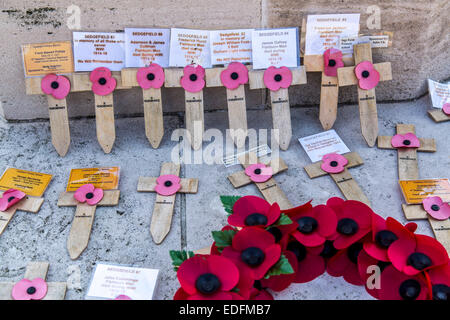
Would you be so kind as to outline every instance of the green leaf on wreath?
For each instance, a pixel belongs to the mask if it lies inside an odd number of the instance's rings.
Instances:
[[[170,250],[169,253],[172,260],[172,263],[174,267],[174,270],[177,271],[181,264],[186,260],[194,256],[195,255],[194,252],[190,251],[182,251]]]
[[[226,212],[230,215],[233,213],[233,207],[237,200],[238,200],[242,197],[238,196],[220,196],[220,199]]]
[[[276,264],[267,272],[264,278],[267,279],[273,276],[281,275],[286,274],[290,274],[294,273],[294,271],[287,258],[282,254],[280,258]]]
[[[292,224],[293,222],[288,216],[283,213],[281,213],[280,217],[277,221],[273,226],[277,226],[286,225]]]
[[[212,235],[215,242],[216,247],[220,250],[232,244],[232,240],[234,236],[237,232],[236,230],[225,230],[223,231],[212,231]]]

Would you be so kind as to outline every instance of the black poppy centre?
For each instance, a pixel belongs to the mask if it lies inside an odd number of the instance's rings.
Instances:
[[[249,247],[241,252],[241,260],[246,264],[251,267],[257,267],[261,265],[264,261],[265,257],[265,253],[259,248],[255,247]]]
[[[387,249],[392,243],[398,239],[398,237],[392,232],[388,230],[383,230],[376,233],[375,238],[375,240],[376,244],[383,248]]]
[[[431,266],[432,262],[430,258],[426,255],[422,253],[418,252],[414,252],[409,256],[407,260],[407,264],[411,266],[417,270],[423,270]]]
[[[37,291],[35,287],[32,286],[28,288],[26,292],[27,292],[27,294],[31,295],[35,293]]]
[[[331,161],[330,164],[331,167],[337,167],[338,166],[338,162],[336,161]]]
[[[189,77],[189,79],[194,82],[198,79],[196,78],[198,78],[196,74],[191,74]]]
[[[324,246],[321,253],[320,254],[322,257],[327,259],[333,257],[339,251],[334,247],[333,243],[334,242],[330,240],[326,240],[324,244]]]
[[[166,187],[171,187],[172,186],[172,182],[168,180],[169,181],[165,181],[164,184]]]
[[[16,197],[12,196],[8,198],[8,202],[10,202],[14,200],[15,198]]]
[[[230,76],[232,80],[237,80],[239,77],[238,73],[236,72],[232,72]]]
[[[267,217],[263,214],[259,213],[255,213],[248,215],[245,219],[245,223],[248,227],[249,226],[266,225],[268,221]]]
[[[336,61],[334,59],[330,59],[328,65],[328,66],[332,67],[336,66]]]
[[[90,192],[86,194],[86,198],[88,199],[92,199],[94,196],[95,195],[91,192]]]
[[[283,235],[280,229],[276,227],[272,227],[267,230],[267,231],[272,234],[275,239],[275,242],[279,242],[282,238]]]
[[[282,76],[280,74],[276,74],[274,77],[274,79],[276,82],[280,82],[282,80]]]
[[[59,87],[59,83],[57,81],[53,81],[51,84],[51,88],[53,89],[57,89]]]
[[[303,261],[306,257],[307,253],[306,247],[300,243],[296,241],[292,242],[290,242],[287,247],[287,250],[293,252],[299,262]]]
[[[337,226],[337,231],[341,234],[349,236],[352,235],[356,234],[359,228],[359,227],[356,221],[352,219],[348,218],[344,218],[340,220],[339,219]]]
[[[450,299],[450,287],[444,284],[435,284],[437,285],[433,285],[432,288],[433,300],[445,301],[449,301]]]
[[[359,242],[357,242],[348,247],[347,252],[347,256],[350,261],[354,264],[357,264],[358,257],[360,253],[363,248],[363,244]]]
[[[401,283],[400,287],[399,288],[399,293],[401,297],[405,300],[415,300],[420,294],[421,290],[421,286],[419,282],[417,280],[413,279],[408,279]]]
[[[301,218],[297,220],[298,225],[299,225],[297,229],[300,232],[304,234],[309,234],[316,230],[318,226],[318,223],[316,219],[312,217],[307,216],[305,217],[301,217]]]
[[[155,75],[153,73],[149,73],[147,74],[147,78],[149,81],[153,81],[155,79]]]
[[[259,168],[258,168],[254,170],[254,172],[256,175],[260,175],[262,172],[263,171]]]
[[[107,82],[107,80],[103,77],[99,79],[98,82],[100,85],[105,85]]]
[[[221,285],[221,283],[217,276],[213,274],[209,273],[207,273],[200,275],[197,279],[195,285],[197,290],[206,295],[212,294],[216,292],[220,289]]]
[[[440,207],[438,205],[434,204],[431,206],[431,209],[434,211],[439,211],[440,209]]]
[[[368,78],[370,76],[370,72],[366,70],[365,69],[362,73],[362,77],[364,78]]]
[[[406,139],[406,140],[403,141],[403,144],[408,146],[409,145],[411,144],[411,141]]]

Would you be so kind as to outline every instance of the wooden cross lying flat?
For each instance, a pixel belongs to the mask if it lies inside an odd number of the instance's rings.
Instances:
[[[110,153],[112,149],[115,139],[114,107],[113,100],[113,93],[105,96],[95,95],[95,104],[96,126],[98,141],[105,153]],[[59,154],[63,156],[67,153],[70,143],[70,134],[67,107],[66,99],[58,100],[50,96],[48,98],[50,122],[52,138],[52,142]],[[71,81],[71,88],[70,92],[82,92],[91,91],[92,82],[89,79],[89,73],[84,72],[70,74],[66,76]],[[41,84],[42,77],[35,77],[31,78],[26,78],[26,93],[30,95],[36,94],[43,95]],[[122,89],[129,89],[130,87],[122,86],[121,72],[112,72],[112,76],[116,79],[117,85],[115,90]]]
[[[188,138],[193,149],[197,150],[201,148],[203,140],[204,124],[204,113],[203,90],[193,93],[185,90],[185,115],[186,129],[189,133]],[[181,87],[180,79],[183,77],[183,68],[169,68],[165,70],[165,81],[164,86],[168,88],[172,87]]]
[[[30,280],[34,279],[39,278],[46,280],[49,267],[49,262],[31,262],[27,265],[24,278]],[[47,282],[48,287],[46,296],[41,300],[64,300],[65,298],[67,287],[67,282]],[[5,283],[0,283],[0,300],[12,300],[12,290],[16,282],[7,282]]]
[[[245,87],[243,84],[233,90],[226,88],[228,112],[229,128],[231,129],[230,134],[235,144],[238,148],[242,148],[245,144],[247,133],[247,117],[246,106]],[[222,87],[223,85],[220,78],[221,72],[227,68],[211,68],[209,69],[205,69],[206,75],[206,87]]]
[[[31,197],[27,196],[4,212],[0,212],[0,235],[3,233],[9,223],[12,219],[16,211],[23,211],[28,212],[35,213],[39,212],[44,200],[44,198]],[[0,195],[3,195],[3,191],[1,190]]]
[[[288,209],[292,208],[292,205],[273,177],[268,180],[268,181],[260,183],[255,183],[257,187],[269,203],[278,203],[281,209]],[[282,158],[272,159],[270,162],[265,160],[259,159],[255,153],[250,152],[237,157],[244,169],[253,164],[263,163],[272,168],[273,172],[273,176],[279,173],[286,171],[288,167]],[[235,188],[239,188],[249,184],[254,183],[244,171],[240,171],[228,176],[228,179]]]
[[[158,148],[164,135],[163,113],[161,95],[161,89],[150,88],[148,89],[142,89],[143,99],[145,130],[146,136],[153,148]],[[122,85],[130,87],[139,87],[136,76],[138,68],[126,68],[121,70],[122,78]]]
[[[435,140],[431,139],[419,138],[420,142],[420,148],[398,148],[398,170],[399,180],[414,180],[419,179],[419,173],[417,155],[417,151],[426,152],[436,152]],[[446,249],[450,253],[450,220],[437,220],[432,217],[426,212],[421,204],[402,204],[402,208],[407,220],[413,220],[428,219],[436,238]],[[382,149],[395,149],[391,143],[392,136],[378,136],[378,147]],[[415,133],[415,129],[414,125],[402,124],[397,124],[397,134]]]
[[[118,190],[105,190],[102,200],[96,205],[89,205],[86,203],[81,203],[76,200],[73,192],[64,192],[60,194],[57,205],[60,207],[76,206],[75,214],[72,223],[67,244],[67,249],[72,260],[77,259],[86,248],[88,245],[97,206],[115,206],[119,203],[120,191]]]
[[[372,147],[375,145],[378,134],[378,121],[375,88],[369,90],[365,90],[358,87],[358,95],[360,118],[362,134],[368,145]],[[364,61],[368,61],[372,63],[372,52],[370,43],[354,44],[354,58],[355,66]],[[355,67],[344,67],[338,69],[338,85],[341,86],[358,85],[358,80],[355,74]],[[391,62],[385,62],[374,64],[374,68],[380,73],[380,82],[392,80]]]
[[[370,202],[367,197],[357,183],[353,178],[350,173],[347,169],[350,168],[359,166],[364,163],[360,156],[355,152],[351,152],[343,155],[348,161],[348,163],[345,167],[343,172],[337,173],[328,173],[321,169],[322,161],[319,161],[304,167],[304,168],[308,175],[311,179],[323,176],[329,174],[332,178],[347,200],[356,200],[364,203],[370,207]]]
[[[176,193],[175,194],[168,196],[157,194],[152,216],[150,230],[153,240],[156,244],[160,244],[165,238],[170,231],[176,196]],[[158,177],[140,177],[138,183],[137,192],[156,192],[155,189]],[[198,190],[198,179],[185,178],[180,181],[181,188],[176,192],[178,193],[196,194]],[[170,162],[162,163],[160,175],[174,175],[179,176],[180,172],[180,165]]]
[[[286,150],[288,149],[292,136],[292,131],[290,110],[289,95],[288,88],[281,88],[277,91],[270,91],[270,97],[272,110],[273,128],[279,131],[279,136],[277,139],[281,149]],[[263,80],[264,72],[266,70],[250,70],[249,75],[249,85],[250,89],[261,89],[266,88]],[[291,68],[292,76],[292,81],[291,85],[307,84],[306,71],[307,70],[302,66],[296,68]]]
[[[445,114],[442,110],[443,109],[434,109],[428,111],[429,116],[436,122],[443,122],[450,121],[450,115]]]

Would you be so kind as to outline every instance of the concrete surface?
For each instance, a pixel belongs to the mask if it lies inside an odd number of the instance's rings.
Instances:
[[[238,165],[226,168],[222,165],[182,165],[182,177],[199,177],[199,193],[194,195],[177,195],[171,232],[159,247],[152,242],[149,227],[155,194],[136,192],[138,176],[158,176],[161,162],[168,161],[177,142],[169,139],[173,130],[184,125],[182,115],[165,116],[166,134],[159,149],[153,150],[145,139],[143,117],[116,119],[117,140],[111,154],[104,155],[96,141],[94,119],[71,120],[72,145],[66,158],[58,157],[51,144],[48,122],[34,122],[13,124],[0,121],[0,173],[9,166],[53,174],[54,178],[46,192],[44,205],[38,214],[18,212],[0,239],[0,281],[21,280],[28,260],[50,261],[49,281],[62,281],[68,279],[76,285],[67,291],[67,299],[84,299],[95,262],[101,261],[161,269],[162,275],[159,289],[156,294],[156,299],[171,299],[179,284],[172,269],[168,250],[186,248],[192,251],[212,244],[211,231],[220,229],[226,222],[226,215],[220,204],[219,195],[260,195],[255,186],[251,185],[235,190],[225,177],[242,168]],[[71,261],[66,250],[66,243],[75,208],[57,208],[57,195],[64,190],[70,170],[75,167],[121,166],[120,189],[122,193],[119,206],[98,208],[89,245],[78,261]],[[339,108],[338,119],[334,127],[352,151],[358,152],[366,163],[362,166],[351,169],[351,173],[371,201],[374,211],[385,217],[390,216],[405,222],[401,209],[402,197],[397,182],[397,162],[396,151],[368,148],[361,135],[357,106],[347,105]],[[276,180],[295,206],[313,199],[315,205],[325,202],[329,197],[342,195],[330,177],[323,177],[310,181],[302,167],[310,163],[296,138],[321,132],[317,108],[292,108],[294,137],[290,149],[281,153],[290,170],[276,176]],[[430,104],[428,96],[414,102],[378,105],[380,134],[391,135],[395,133],[395,123],[415,123],[418,136],[436,138],[438,151],[433,154],[419,153],[419,165],[422,178],[448,177],[450,162],[450,144],[446,136],[450,129],[450,122],[436,124],[425,114]],[[363,288],[347,284],[343,279],[331,277],[325,274],[310,283],[293,285],[287,290],[275,296],[279,299],[369,299]],[[271,126],[271,111],[262,109],[249,111],[249,128],[267,128]],[[206,129],[214,127],[224,131],[228,117],[222,110],[205,114]],[[419,221],[419,233],[433,235],[427,221]],[[76,289],[77,274],[82,281]]]
[[[47,118],[46,97],[26,96],[20,44],[64,40],[70,40],[72,30],[68,29],[67,21],[71,15],[67,13],[68,6],[77,5],[81,11],[81,31],[116,31],[128,26],[141,27],[182,27],[207,29],[285,27],[301,26],[302,18],[310,14],[341,13],[361,13],[361,32],[394,31],[394,42],[391,48],[374,50],[374,62],[392,61],[394,81],[380,84],[377,93],[378,101],[395,101],[421,97],[427,90],[426,81],[428,77],[440,81],[450,77],[450,53],[448,49],[450,39],[448,30],[450,2],[446,0],[389,0],[383,1],[361,0],[230,0],[225,2],[218,0],[197,0],[193,1],[173,0],[149,0],[144,2],[136,0],[99,0],[94,2],[87,0],[32,1],[28,0],[1,0],[0,6],[0,67],[2,78],[0,85],[0,112],[6,119],[13,120]],[[291,105],[316,105],[319,101],[319,73],[309,73],[307,85],[297,87],[290,92]],[[115,96],[117,113],[127,115],[142,114],[140,89],[119,91]],[[68,100],[71,117],[93,115],[93,93],[70,94]],[[208,110],[225,109],[225,89],[209,88],[205,90],[205,105]],[[166,111],[181,111],[183,107],[182,89],[163,90]],[[371,15],[367,10],[375,4],[380,9],[381,29],[368,29],[367,22]],[[266,94],[265,90],[251,90],[247,97],[248,105],[255,106],[265,104]],[[341,88],[340,93],[340,103],[356,102],[356,88]]]

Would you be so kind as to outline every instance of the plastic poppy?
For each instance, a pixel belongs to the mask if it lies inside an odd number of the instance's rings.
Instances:
[[[44,279],[40,278],[33,279],[35,280],[23,279],[21,280],[14,285],[11,295],[14,300],[41,300],[46,296],[48,287]]]
[[[4,212],[5,211],[22,200],[22,199],[26,197],[25,193],[19,190],[15,189],[9,189],[5,191],[0,199],[0,211]]]
[[[425,210],[429,215],[438,220],[447,220],[450,216],[450,206],[449,204],[444,202],[441,198],[437,196],[432,196],[434,197],[428,197],[424,199],[422,203]]]
[[[331,49],[326,50],[323,55],[324,61],[324,72],[326,76],[335,77],[337,77],[337,69],[343,67],[344,67],[344,63],[342,59],[343,56],[341,51],[337,49],[333,48],[329,48]]]
[[[232,298],[229,292],[236,286],[239,280],[239,271],[235,264],[230,260],[222,256],[195,256],[183,262],[180,266],[177,272],[177,276],[183,290],[188,295],[187,300],[231,300]]]
[[[92,83],[92,91],[97,95],[104,96],[112,93],[116,87],[117,83],[116,79],[112,76],[111,72],[108,68],[104,67],[99,67],[95,69],[90,73],[90,80]]]
[[[303,245],[299,242],[295,240],[288,242],[287,251],[292,252],[295,256],[297,260],[297,270],[295,274],[295,279],[292,281],[295,283],[304,283],[309,282],[313,280],[324,273],[326,269],[325,259],[321,255],[320,257],[320,253],[323,249],[323,245],[315,248],[308,248]]]
[[[380,275],[380,288],[378,291],[379,298],[383,300],[427,300],[428,294],[427,284],[424,277],[420,274],[414,275],[416,276],[407,275],[397,270],[392,266],[387,266]]]
[[[365,281],[361,278],[358,267],[358,257],[363,250],[363,242],[356,242],[351,245],[343,250],[339,251],[336,255],[329,259],[327,263],[327,273],[334,277],[342,277],[348,282],[354,285],[363,285]]]
[[[425,274],[427,278],[428,286],[432,292],[432,299],[435,300],[446,301],[450,301],[450,263],[441,267],[435,268],[428,270]]]
[[[205,71],[203,67],[199,65],[196,66],[190,65],[184,67],[183,76],[180,81],[182,87],[187,91],[193,93],[201,91],[205,85],[205,81],[204,79],[205,75]]]
[[[74,194],[74,198],[79,202],[82,203],[86,202],[89,205],[95,205],[99,203],[102,199],[104,194],[102,189],[101,188],[97,188],[92,184],[85,184],[78,188]]]
[[[220,77],[222,84],[228,89],[232,90],[236,89],[241,85],[248,83],[248,71],[247,67],[243,64],[239,62],[233,62],[228,65],[228,67],[221,72]]]
[[[262,279],[271,267],[280,259],[281,253],[281,249],[280,245],[276,244],[273,236],[268,232],[262,229],[254,227],[247,227],[237,232],[232,241],[232,245],[224,248],[222,252],[222,255],[234,261],[240,270],[245,268],[245,272],[248,272],[253,280],[258,280]]]
[[[340,250],[348,247],[361,239],[371,231],[371,224],[373,211],[364,203],[353,200],[344,200],[336,197],[332,197],[327,201],[327,205],[335,212],[338,222],[334,239],[329,239],[334,241],[333,245],[336,249]]]
[[[405,134],[397,134],[392,137],[391,141],[391,145],[395,148],[419,148],[420,146],[420,141],[415,134],[411,133],[407,133]]]
[[[181,178],[175,175],[163,175],[159,177],[158,177],[156,181],[157,185],[155,187],[155,191],[160,195],[166,196],[170,196],[174,194],[180,190],[181,186],[180,182]]]
[[[363,61],[356,66],[354,70],[357,78],[358,79],[359,87],[364,90],[369,90],[376,87],[380,79],[380,75],[378,71],[374,68],[373,64],[369,61]]]
[[[331,153],[323,156],[322,159],[321,169],[326,172],[329,173],[339,173],[343,171],[344,171],[345,167],[348,163],[348,162],[347,158],[339,154],[335,153]]]
[[[388,256],[394,267],[401,272],[407,275],[415,275],[421,272],[429,269],[447,264],[450,261],[446,250],[436,239],[423,235],[416,235],[411,233],[407,236],[396,241],[388,248]]]
[[[44,93],[48,95],[52,95],[56,99],[63,99],[67,96],[70,91],[71,87],[70,81],[64,76],[59,76],[55,74],[48,74],[42,78],[41,83],[41,88]]]
[[[136,76],[137,81],[141,88],[146,89],[153,88],[157,89],[161,88],[165,80],[165,76],[163,68],[159,65],[155,63],[151,63],[148,67],[143,67],[138,69]]]
[[[450,115],[450,103],[445,103],[442,108],[442,110],[446,115]]]
[[[245,170],[245,174],[250,177],[250,178],[253,182],[260,183],[268,181],[272,176],[273,174],[273,169],[261,163],[257,163],[259,164],[253,164],[248,166]]]
[[[287,88],[291,85],[292,81],[292,73],[290,69],[286,67],[282,67],[278,68],[272,66],[265,70],[263,77],[263,81],[265,85],[269,90],[273,91],[277,91],[281,88]]]
[[[233,226],[238,227],[254,226],[267,227],[275,223],[280,218],[280,208],[277,203],[271,204],[262,198],[254,196],[244,196],[235,202],[233,209],[233,213],[228,218],[228,223]]]

